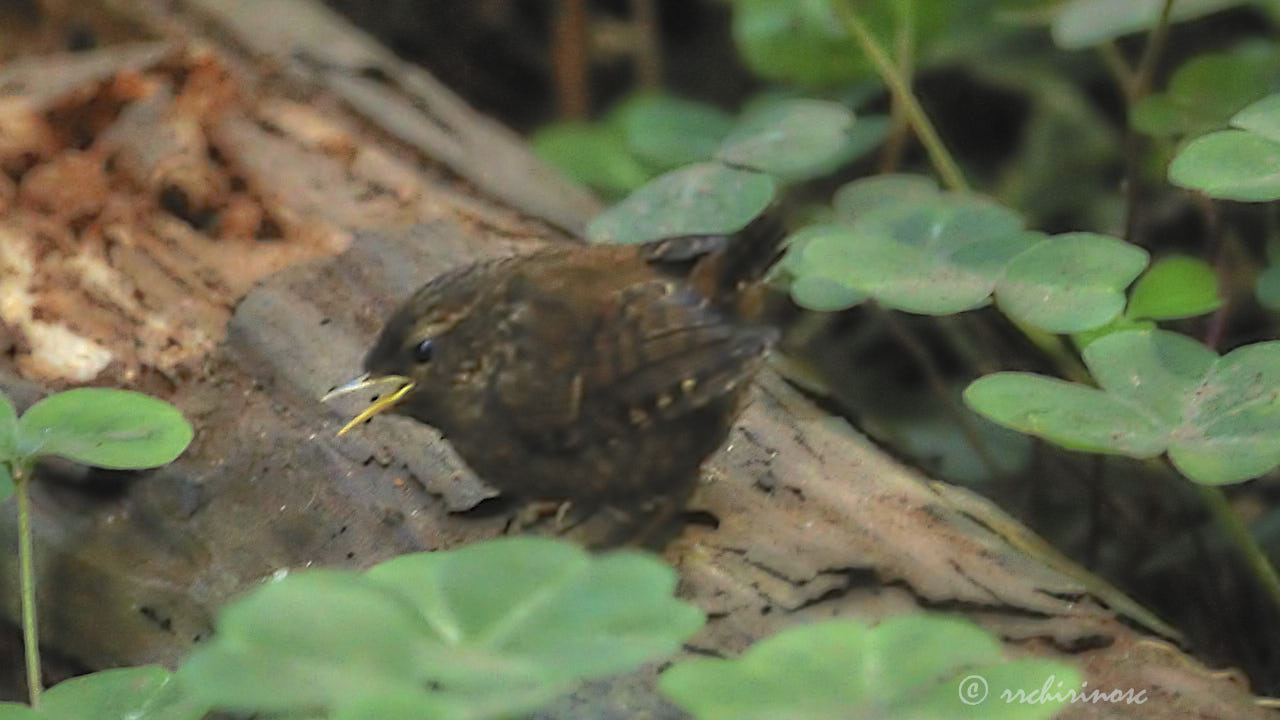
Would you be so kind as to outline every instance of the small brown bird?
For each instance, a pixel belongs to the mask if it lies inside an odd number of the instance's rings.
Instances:
[[[781,233],[772,214],[763,215],[733,236],[686,236],[637,245],[602,245],[563,247],[481,262],[444,273],[419,289],[393,313],[364,361],[365,375],[331,391],[324,399],[385,383],[393,387],[341,430],[340,434],[386,409],[437,427],[472,469],[504,495],[539,501],[569,501],[577,514],[609,506],[635,518],[636,510],[671,513],[682,508],[696,481],[699,465],[725,440],[749,386],[778,332],[743,318],[743,308],[759,288],[757,280],[776,255]]]

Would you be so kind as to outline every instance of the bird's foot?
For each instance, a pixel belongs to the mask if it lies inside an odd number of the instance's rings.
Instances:
[[[562,535],[582,523],[591,513],[585,513],[575,518],[570,515],[577,508],[572,501],[541,500],[528,503],[519,509],[507,524],[504,534],[518,533],[537,525],[552,517],[552,528],[556,534]]]

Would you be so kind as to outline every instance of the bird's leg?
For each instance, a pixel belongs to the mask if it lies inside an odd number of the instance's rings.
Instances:
[[[552,517],[552,528],[555,534],[563,535],[574,529],[593,516],[598,511],[599,506],[587,506],[568,500],[541,500],[531,502],[523,506],[510,520],[504,534],[518,533],[542,522],[548,517]]]
[[[566,525],[566,521],[570,512],[573,507],[573,501],[565,501],[560,504],[555,513],[554,522],[555,528],[557,532],[562,534],[567,530],[572,528],[572,525]]]
[[[547,517],[552,515],[559,516],[564,506],[570,504],[566,502],[549,500],[537,500],[525,504],[512,516],[504,530],[504,534],[512,534],[521,532],[537,524]]]

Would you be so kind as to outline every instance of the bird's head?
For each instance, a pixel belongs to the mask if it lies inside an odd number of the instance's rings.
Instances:
[[[339,436],[383,411],[401,412],[426,420],[422,411],[433,390],[440,390],[441,366],[468,350],[449,335],[477,307],[482,294],[483,280],[475,277],[476,266],[472,266],[442,275],[423,286],[393,312],[363,361],[364,373],[348,382],[332,389],[322,398],[322,402],[352,393],[376,388],[380,391],[373,402],[340,430]]]

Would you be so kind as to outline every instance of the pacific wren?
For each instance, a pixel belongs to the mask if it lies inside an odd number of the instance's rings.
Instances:
[[[421,287],[392,314],[364,361],[366,374],[331,392],[326,398],[388,382],[393,387],[344,428],[340,433],[386,409],[437,427],[476,473],[505,496],[542,501],[567,501],[588,514],[605,505],[627,513],[659,503],[678,511],[694,487],[701,462],[723,443],[743,403],[749,384],[778,333],[743,316],[742,307],[776,253],[781,231],[769,212],[731,236],[684,236],[637,245],[598,245],[563,247],[481,262],[446,272]]]

